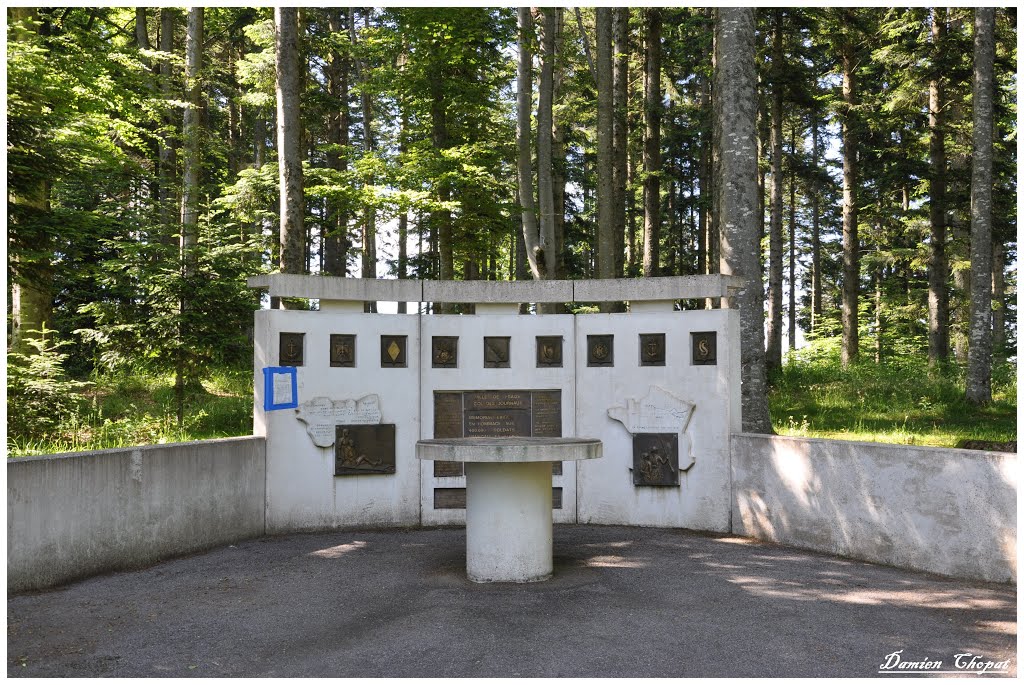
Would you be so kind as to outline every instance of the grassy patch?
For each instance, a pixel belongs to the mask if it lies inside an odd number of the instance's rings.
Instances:
[[[201,387],[193,388],[186,393],[183,425],[177,425],[173,375],[157,376],[135,373],[95,378],[84,395],[86,401],[83,410],[61,423],[58,429],[48,436],[10,441],[8,445],[10,456],[20,456],[123,447],[235,436],[252,434],[252,372],[247,370],[216,370],[201,381]]]
[[[941,368],[929,368],[925,361],[897,359],[879,365],[865,360],[844,370],[836,358],[795,354],[775,380],[769,399],[774,428],[781,435],[951,447],[963,440],[982,440],[1003,442],[1016,440],[1016,368],[1009,364],[1002,364],[993,369],[993,402],[985,407],[975,407],[964,399],[964,374],[961,368],[952,365]]]

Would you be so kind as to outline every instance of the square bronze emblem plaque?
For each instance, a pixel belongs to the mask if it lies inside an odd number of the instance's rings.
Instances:
[[[692,365],[717,365],[716,357],[717,337],[717,332],[693,332],[691,335]]]
[[[392,474],[396,472],[395,424],[353,424],[336,426],[335,457],[336,461],[335,476],[374,474]]]
[[[433,368],[457,368],[458,350],[458,337],[442,336],[432,336],[432,364]]]
[[[633,435],[633,484],[639,486],[679,486],[678,449],[678,433],[638,433]]]
[[[330,337],[330,367],[355,367],[355,340],[356,336],[351,334],[332,334]]]
[[[587,365],[593,367],[610,367],[614,365],[613,335],[587,335]]]
[[[303,366],[304,352],[304,333],[299,333],[281,332],[279,339],[279,366]]]
[[[562,336],[537,336],[536,340],[537,348],[537,367],[563,367],[563,362],[562,352],[563,350],[563,340]]]
[[[407,367],[406,349],[407,336],[385,335],[381,335],[381,368],[403,368]]]
[[[665,333],[657,334],[640,334],[639,338],[640,346],[640,366],[665,366],[666,352]]]
[[[510,337],[484,337],[484,368],[510,368]]]

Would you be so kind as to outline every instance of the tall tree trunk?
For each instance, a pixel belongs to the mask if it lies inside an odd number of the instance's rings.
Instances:
[[[629,19],[630,9],[626,7],[612,8],[614,50],[612,83],[613,99],[612,160],[613,193],[612,208],[612,222],[614,230],[615,277],[623,277],[625,267],[626,193],[628,142],[627,131],[629,47],[628,43]]]
[[[198,238],[198,225],[201,159],[201,131],[202,87],[201,78],[204,25],[204,9],[200,7],[190,7],[188,13],[186,41],[185,82],[186,102],[183,120],[183,133],[184,145],[180,250],[185,278],[194,275],[197,258],[195,251]]]
[[[853,37],[850,33],[853,22],[851,9],[844,10],[847,26],[841,50],[843,107],[842,116],[843,162],[843,236],[842,329],[841,360],[844,367],[856,361],[858,354],[859,243],[857,221],[857,154],[858,138],[855,108],[857,102],[855,73],[856,59]]]
[[[408,233],[408,211],[404,208],[399,211],[398,222],[398,242],[397,279],[408,279],[408,255],[407,251]],[[404,157],[407,152],[406,140],[408,125],[408,112],[403,108],[401,116],[401,128],[400,133],[399,156]],[[407,303],[403,301],[397,303],[397,312],[403,314],[407,312]]]
[[[817,115],[812,109],[811,131],[812,135],[812,178],[810,192],[812,207],[811,254],[812,259],[811,270],[811,324],[810,329],[812,333],[817,333],[822,316],[821,244],[820,239],[820,189],[818,180],[820,159],[819,134]]]
[[[566,136],[568,122],[563,122],[562,118],[553,114],[552,119],[552,183],[554,252],[555,252],[555,279],[562,279],[566,278],[565,241]],[[565,64],[561,56],[563,49],[563,34],[564,10],[559,10],[556,14],[555,43],[554,53],[556,57],[553,78],[553,102],[559,101],[565,76]],[[564,313],[564,306],[560,303],[556,305],[557,313]]]
[[[946,254],[946,209],[945,202],[946,168],[944,113],[944,95],[942,65],[946,29],[945,14],[948,10],[936,7],[933,11],[932,32],[933,51],[932,66],[933,71],[929,87],[930,172],[929,177],[930,245],[928,277],[929,333],[929,363],[933,365],[948,360],[949,352],[949,297],[947,283],[948,268]]]
[[[362,250],[361,273],[363,278],[376,278],[377,255],[376,248],[376,213],[373,205],[365,204],[362,210]],[[360,98],[363,134],[363,156],[370,156],[376,148],[372,128],[372,105],[367,88],[362,88]],[[354,8],[349,8],[349,22],[350,42],[354,46],[357,42],[356,12]],[[356,60],[356,72],[358,80],[361,86],[368,81],[367,66],[362,60]],[[364,9],[365,26],[369,28],[370,22],[369,15],[371,8]],[[438,78],[436,83],[432,82],[432,88],[438,90],[442,87]],[[375,312],[376,303],[368,303],[368,311]],[[442,239],[442,252],[445,245],[450,246],[450,239]],[[451,268],[447,279],[451,279]],[[372,183],[372,178],[366,181]],[[442,273],[441,278],[447,278]]]
[[[597,264],[598,278],[611,278],[615,277],[614,237],[616,228],[614,224],[614,202],[615,198],[613,144],[613,106],[612,9],[607,7],[597,7],[596,12],[596,61],[597,83]],[[610,303],[602,303],[602,311],[610,311]]]
[[[327,137],[333,148],[326,156],[327,166],[343,174],[348,170],[349,122],[349,59],[335,47],[331,50],[328,68],[328,93],[337,110],[328,114],[328,126]],[[327,231],[324,242],[324,272],[328,275],[342,277],[347,276],[347,256],[349,245],[347,233],[348,227],[347,214],[337,201],[328,200],[326,221]],[[345,29],[343,25],[343,9],[330,9],[328,19],[331,33],[342,34]]]
[[[755,29],[754,10],[750,8],[721,7],[717,9],[715,28],[715,108],[717,139],[720,161],[716,186],[716,214],[722,228],[720,243],[720,273],[741,277],[742,285],[736,296],[729,299],[729,306],[739,308],[741,321],[740,330],[742,429],[747,432],[772,433],[767,396],[768,389],[764,355],[763,318],[764,295],[757,238],[761,221],[757,214],[758,203],[756,137],[757,80],[755,58]]]
[[[661,164],[660,145],[661,83],[661,9],[648,7],[645,11],[645,39],[644,110],[645,128],[643,158],[644,166],[644,237],[643,276],[657,276],[660,272],[660,182]]]
[[[301,274],[304,270],[305,241],[303,181],[301,161],[301,129],[299,96],[300,64],[298,42],[298,21],[296,8],[277,8],[275,12],[277,79],[277,129],[280,193],[280,273]],[[288,308],[287,300],[282,300],[283,307]]]
[[[544,265],[542,278],[552,278],[555,273],[554,206],[553,190],[552,159],[553,95],[556,35],[560,8],[543,8],[542,13],[543,19],[541,49],[541,75],[538,89],[537,136],[538,192],[540,212],[539,219],[540,246]]]
[[[545,265],[534,196],[534,181],[532,163],[531,119],[532,105],[534,23],[530,8],[521,6],[518,10],[518,48],[519,54],[517,76],[517,129],[516,133],[517,153],[518,197],[521,210],[525,254],[534,279],[544,278],[543,271]]]
[[[177,158],[174,131],[176,125],[172,109],[169,104],[174,97],[171,57],[174,47],[173,41],[175,21],[175,10],[164,6],[160,11],[160,24],[159,49],[163,54],[159,62],[160,88],[162,96],[167,105],[165,106],[159,145],[159,165],[161,220],[165,227],[170,227],[177,223],[176,217],[176,172]],[[165,230],[169,242],[174,231]]]
[[[789,279],[788,300],[788,347],[791,351],[796,349],[796,238],[797,231],[796,214],[796,125],[795,120],[791,129],[790,162],[789,176],[790,182],[789,213],[789,252],[788,275]]]
[[[783,190],[782,159],[783,150],[782,137],[782,62],[784,58],[782,28],[782,10],[777,7],[774,11],[772,48],[772,91],[770,107],[770,132],[771,166],[768,283],[768,312],[766,342],[766,365],[769,372],[781,368],[782,358],[783,295],[782,236]]]
[[[972,164],[971,187],[971,299],[966,399],[977,406],[991,402],[992,322],[991,299],[992,182],[993,134],[994,111],[993,107],[994,31],[995,9],[979,7],[975,9],[974,51]]]
[[[874,322],[876,335],[875,338],[875,364],[881,364],[883,356],[884,326],[882,295],[882,285],[884,277],[883,267],[879,264],[874,270],[872,279],[874,283]]]
[[[993,303],[992,307],[993,335],[993,358],[1003,360],[1007,357],[1006,340],[1005,306],[1006,299],[1004,271],[1005,265],[1005,248],[1001,240],[993,239],[992,252],[992,291]]]

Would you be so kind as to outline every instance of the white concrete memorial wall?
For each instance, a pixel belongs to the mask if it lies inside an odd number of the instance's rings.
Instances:
[[[584,463],[567,462],[553,466],[553,518],[555,522],[671,526],[724,532],[729,530],[730,498],[729,433],[739,429],[739,374],[738,319],[732,310],[672,311],[663,288],[682,284],[681,298],[725,295],[723,280],[644,279],[635,283],[652,301],[630,301],[632,314],[518,315],[514,301],[573,301],[594,301],[602,284],[593,281],[501,284],[474,282],[430,283],[289,277],[269,281],[271,295],[322,297],[320,311],[264,310],[256,313],[255,402],[254,434],[267,436],[267,532],[366,526],[459,524],[465,521],[465,476],[461,465],[416,460],[417,439],[510,435],[593,437],[603,441],[605,458]],[[398,282],[407,301],[477,302],[476,315],[363,314],[361,302],[342,300],[379,296]],[[296,407],[265,410],[264,368],[294,366],[289,354],[301,354],[301,365],[295,365]],[[629,296],[628,287],[618,282],[612,296]],[[387,343],[402,340],[401,351]]]

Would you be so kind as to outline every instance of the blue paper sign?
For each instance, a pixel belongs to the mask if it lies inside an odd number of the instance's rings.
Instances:
[[[296,408],[298,404],[297,397],[297,367],[266,367],[262,369],[264,374],[264,409],[268,411],[291,408]]]

